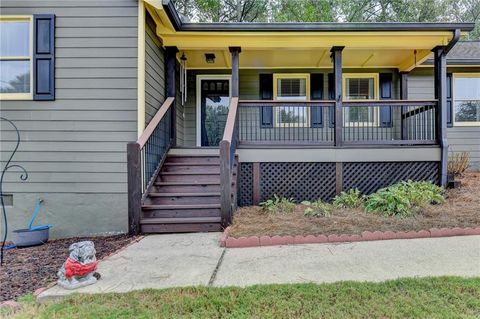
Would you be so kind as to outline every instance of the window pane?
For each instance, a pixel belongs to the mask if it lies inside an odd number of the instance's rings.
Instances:
[[[354,123],[360,122],[365,123],[370,122],[374,122],[374,111],[372,108],[366,107],[350,107],[348,111],[348,115],[347,122],[356,122]]]
[[[466,100],[480,100],[480,77],[476,78],[475,77],[467,78],[461,78],[455,77],[455,99]]]
[[[277,97],[306,97],[306,78],[291,78],[285,79],[278,79],[277,84]]]
[[[347,78],[346,85],[346,91],[347,99],[354,100],[361,100],[374,99],[374,78]]]
[[[30,56],[29,45],[30,41],[29,36],[29,31],[30,23],[26,21],[7,22],[3,21],[4,22],[0,22],[0,56],[4,57],[13,56]]]
[[[30,61],[0,61],[0,93],[30,93]]]
[[[292,124],[296,126],[302,126],[306,123],[307,115],[308,110],[304,107],[299,107],[295,106],[293,107],[279,107],[278,114],[278,122],[284,124]]]
[[[459,101],[455,102],[455,118],[456,122],[480,122],[480,100],[475,101]]]

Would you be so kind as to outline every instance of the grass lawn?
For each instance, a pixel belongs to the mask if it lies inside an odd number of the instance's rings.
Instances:
[[[271,285],[254,286],[246,288],[210,288],[204,287],[138,291],[124,294],[84,295],[75,295],[58,303],[52,303],[44,305],[37,305],[31,296],[23,297],[22,310],[14,314],[2,313],[13,318],[192,318],[480,318],[480,278],[438,277],[440,278],[402,279],[378,283],[345,282],[319,285],[313,284]]]

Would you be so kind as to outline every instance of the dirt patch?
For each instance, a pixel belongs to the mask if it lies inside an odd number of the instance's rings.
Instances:
[[[229,236],[237,238],[243,236],[303,235],[360,234],[364,231],[412,231],[427,230],[431,228],[472,227],[480,227],[480,173],[468,173],[461,178],[462,186],[456,189],[449,190],[446,195],[446,200],[445,204],[428,207],[414,217],[405,218],[385,217],[375,214],[367,214],[361,209],[342,209],[334,210],[331,217],[307,217],[303,215],[303,211],[299,205],[293,213],[285,214],[266,214],[258,207],[247,207],[239,209],[235,214],[234,220]]]
[[[50,241],[44,245],[19,249],[17,248],[5,251],[4,258],[4,265],[0,267],[0,302],[6,300],[13,299],[30,292],[34,292],[37,288],[45,287],[57,280],[56,274],[68,255],[68,248],[72,243],[85,240],[92,240],[95,244],[97,259],[101,259],[120,249],[135,240],[137,238],[124,235],[117,235],[115,236],[70,238]]]

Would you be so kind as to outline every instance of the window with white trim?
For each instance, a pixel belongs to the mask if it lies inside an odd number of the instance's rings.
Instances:
[[[378,74],[344,74],[343,78],[344,100],[378,100],[378,91],[379,83]],[[347,126],[359,125],[376,125],[378,122],[378,112],[377,108],[365,107],[350,107],[344,111],[345,122]]]
[[[10,17],[4,16],[0,18],[0,99],[32,99],[32,17],[27,16],[17,17]]]
[[[307,101],[310,94],[310,74],[274,74],[273,78],[274,82],[274,99],[283,101],[287,101],[286,105],[288,105],[288,101]],[[309,111],[308,107],[301,106],[281,106],[275,107],[274,118],[275,126],[286,127],[309,127]]]
[[[454,113],[455,125],[461,126],[476,125],[480,125],[480,74],[454,74],[454,101],[453,105],[454,109]]]

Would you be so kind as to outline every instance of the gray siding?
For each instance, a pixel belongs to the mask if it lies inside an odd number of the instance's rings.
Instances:
[[[259,74],[264,73],[324,73],[324,96],[328,99],[328,73],[333,70],[321,69],[241,69],[239,77],[240,81],[240,99],[249,100],[255,100],[259,99]],[[192,146],[196,145],[196,80],[197,75],[210,74],[221,74],[230,73],[230,70],[193,70],[188,72],[188,99],[185,108],[184,133],[184,146]],[[393,85],[393,98],[399,98],[399,86],[397,74],[395,70],[387,69],[365,69],[361,70],[357,69],[345,69],[343,73],[376,73],[391,72],[394,74],[393,79],[395,85]],[[260,129],[260,124],[255,124],[259,129],[258,135],[263,134],[268,134],[265,136],[270,136],[268,130]],[[395,129],[387,134],[399,134],[400,130]],[[324,125],[324,137],[327,133],[328,127]],[[394,121],[398,120],[397,114],[394,114]],[[321,134],[321,132],[317,132],[309,134]],[[348,136],[348,129],[346,129],[346,136]],[[324,119],[328,119],[325,114]]]
[[[449,146],[449,151],[454,152],[469,152],[471,157],[471,169],[480,170],[480,125],[476,126],[471,126],[467,127],[463,126],[455,126],[447,129],[447,135]],[[409,99],[434,99],[434,91],[433,68],[421,68],[410,73],[408,80],[408,85]],[[480,72],[480,68],[448,68],[447,72],[452,73],[459,72],[457,73]]]
[[[147,13],[147,18],[145,32],[145,114],[145,120],[147,125],[163,103],[166,95],[165,86],[165,52],[159,39],[156,35],[155,24],[152,18]]]
[[[29,181],[21,182],[17,173],[10,172],[6,175],[4,191],[14,195],[14,206],[9,209],[10,229],[25,227],[33,208],[36,197],[45,199],[39,222],[48,222],[54,225],[52,237],[126,231],[127,227],[126,143],[137,138],[137,0],[97,1],[64,1],[60,0],[36,1],[4,0],[0,3],[2,15],[17,15],[47,13],[56,14],[56,101],[2,101],[0,108],[1,115],[15,122],[21,132],[22,143],[14,159],[15,163],[22,164],[29,172]],[[0,153],[3,167],[14,145],[14,134],[10,127],[2,122]]]

